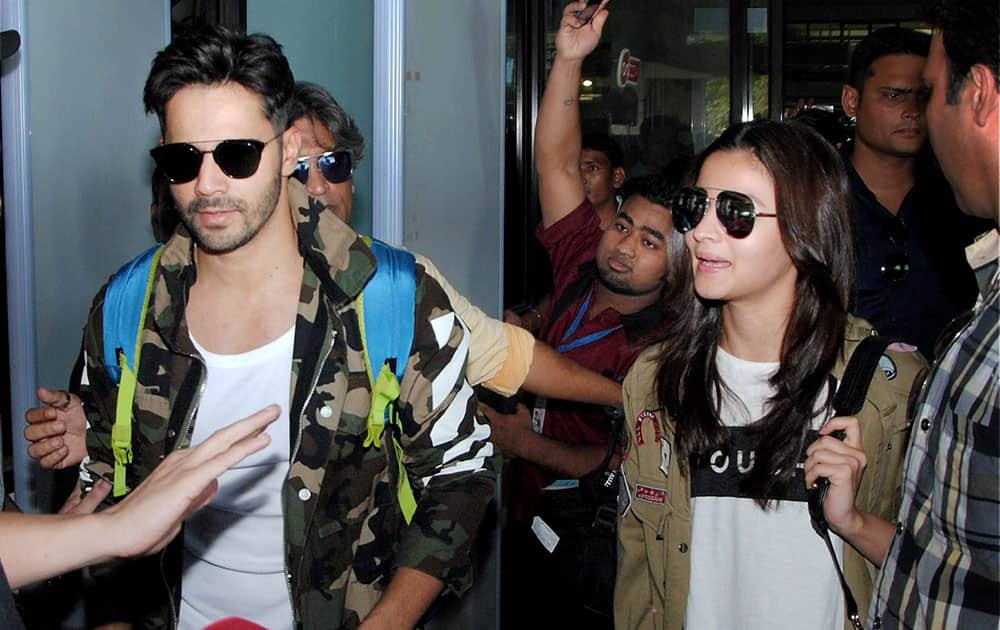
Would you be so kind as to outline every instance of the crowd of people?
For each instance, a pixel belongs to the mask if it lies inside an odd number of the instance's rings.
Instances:
[[[26,413],[29,454],[47,468],[79,468],[79,484],[60,515],[0,514],[0,623],[19,627],[10,589],[87,565],[87,622],[95,627],[397,628],[423,625],[443,594],[461,595],[474,579],[480,524],[503,475],[500,613],[504,628],[997,628],[1000,623],[1000,233],[1000,17],[994,2],[939,0],[932,10],[933,36],[895,27],[872,32],[853,52],[841,102],[856,131],[809,110],[789,121],[734,124],[696,156],[629,177],[613,138],[581,133],[580,90],[582,63],[599,45],[610,10],[573,1],[564,9],[535,131],[541,221],[536,234],[553,264],[552,293],[526,311],[494,320],[467,301],[426,257],[373,241],[348,227],[354,200],[352,174],[365,155],[364,139],[351,117],[323,87],[296,81],[278,43],[266,35],[241,35],[216,26],[190,29],[155,56],[143,101],[160,122],[151,212],[159,245],[122,268],[97,294],[85,328],[79,393],[40,388],[39,405]],[[132,312],[134,348],[113,331],[124,312]],[[137,303],[119,285],[138,267],[143,281]],[[373,327],[365,308],[394,310]]]

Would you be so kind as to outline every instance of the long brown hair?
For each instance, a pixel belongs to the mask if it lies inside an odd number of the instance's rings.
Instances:
[[[848,182],[840,157],[818,134],[801,124],[764,121],[731,126],[697,158],[690,177],[695,180],[708,156],[720,151],[749,151],[764,165],[773,177],[780,237],[798,273],[795,291],[795,301],[783,339],[779,367],[769,381],[775,392],[765,406],[765,415],[748,427],[757,443],[755,465],[744,482],[745,489],[764,507],[789,484],[814,414],[816,401],[828,385],[829,375],[841,349],[846,325],[848,295],[854,279],[856,261]],[[722,303],[704,300],[696,295],[689,253],[685,246],[672,260],[675,276],[667,301],[667,329],[658,362],[657,397],[676,424],[675,448],[684,468],[717,449],[728,445],[729,434],[718,413],[725,386],[717,370],[716,357],[722,329]]]

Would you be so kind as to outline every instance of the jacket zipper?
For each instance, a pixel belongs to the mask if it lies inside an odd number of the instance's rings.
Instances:
[[[332,350],[336,337],[336,331],[333,330],[320,360],[317,364],[317,368],[311,382],[309,392],[303,404],[302,411],[307,409],[319,380],[322,366],[328,358]],[[284,555],[285,582],[293,617],[293,622],[296,615],[295,600],[292,592],[291,575],[288,563],[288,556],[287,551]],[[294,462],[301,444],[303,426],[300,418],[295,444],[292,450],[289,462],[289,466]],[[284,511],[285,507],[282,501],[283,520],[282,518],[284,540],[287,540],[287,519]]]

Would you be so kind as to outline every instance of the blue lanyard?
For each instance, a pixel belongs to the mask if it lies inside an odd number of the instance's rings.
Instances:
[[[616,326],[595,332],[567,343],[566,340],[574,334],[578,328],[591,303],[593,296],[593,291],[592,289],[580,307],[572,323],[563,336],[560,345],[556,346],[556,351],[560,353],[565,353],[576,348],[584,346],[597,341],[616,331],[622,327],[620,324]]]

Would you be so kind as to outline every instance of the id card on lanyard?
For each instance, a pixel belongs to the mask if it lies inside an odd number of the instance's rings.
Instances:
[[[598,341],[622,328],[621,324],[597,331],[576,339],[568,341],[577,331],[592,302],[594,292],[592,288],[579,308],[573,320],[554,350],[562,354]],[[532,429],[539,434],[543,435],[547,401],[545,397],[537,396],[532,413]]]

